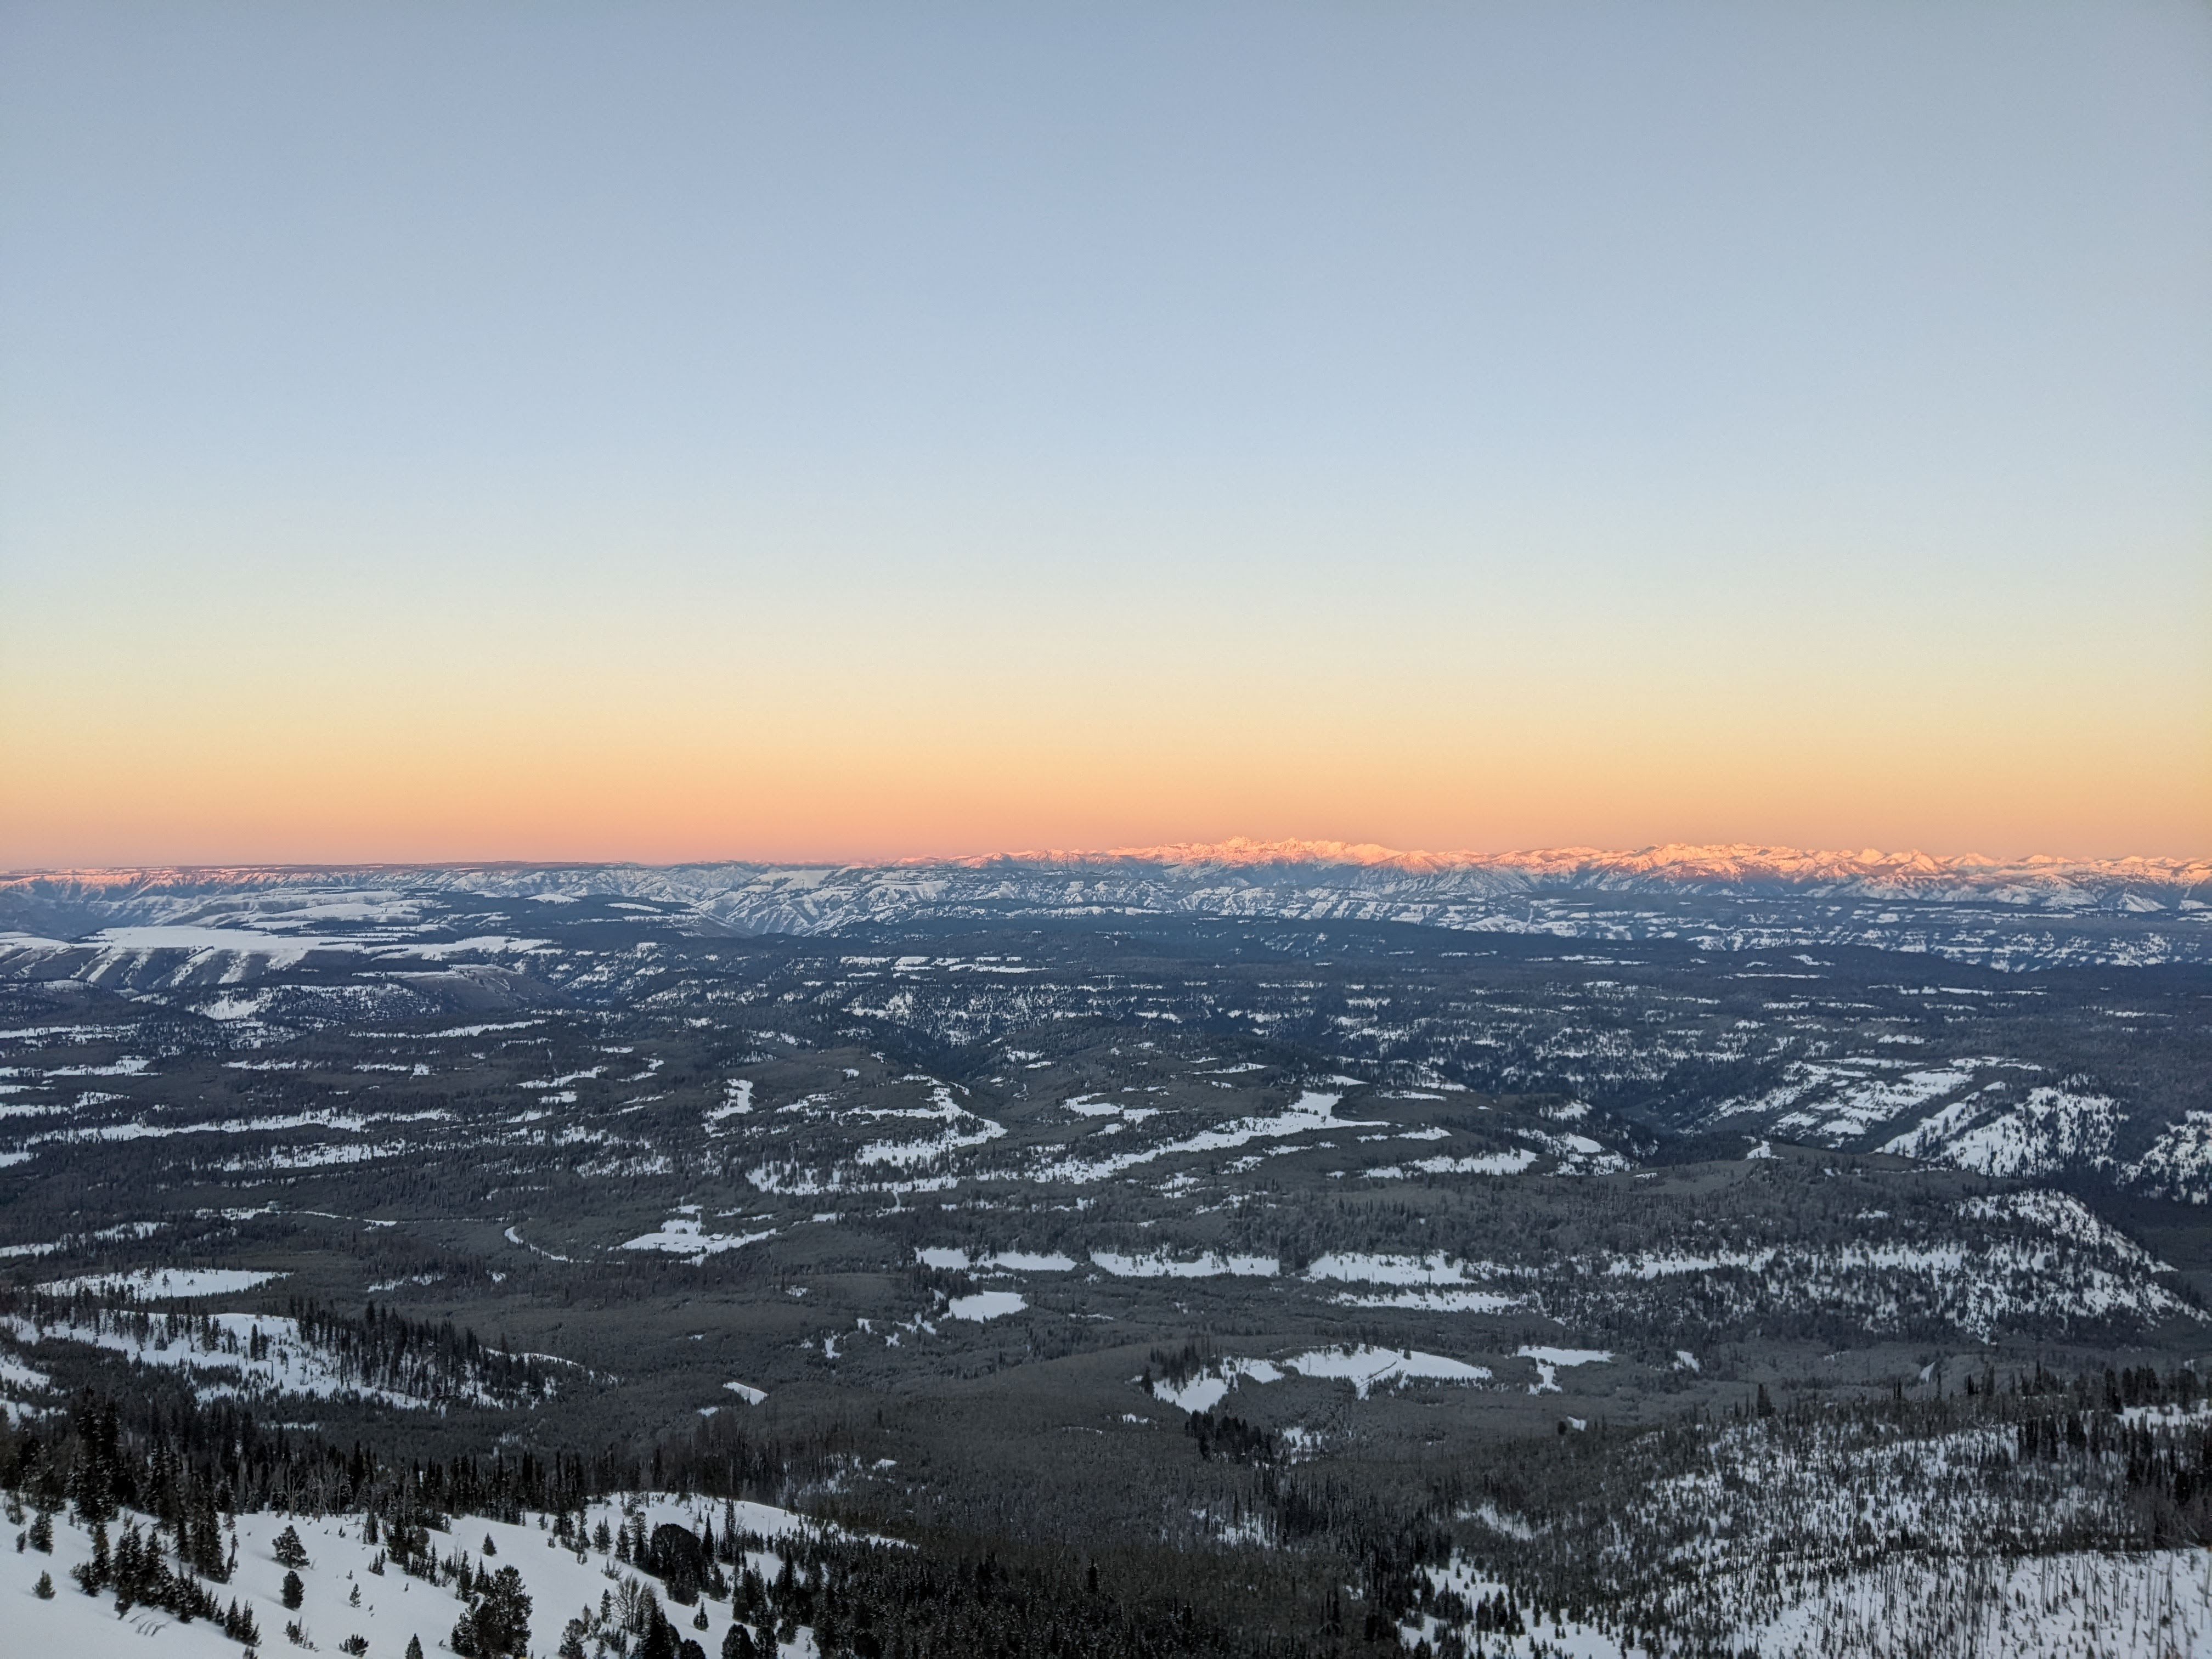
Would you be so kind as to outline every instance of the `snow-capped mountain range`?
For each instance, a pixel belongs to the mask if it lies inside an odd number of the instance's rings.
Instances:
[[[1372,845],[1238,840],[1098,851],[1042,851],[852,864],[532,865],[178,867],[22,872],[0,880],[0,944],[21,949],[93,941],[143,949],[220,947],[222,939],[176,929],[341,937],[357,949],[366,932],[394,946],[451,933],[441,922],[483,901],[531,905],[506,932],[537,931],[566,904],[594,900],[672,910],[732,933],[811,935],[917,921],[1158,915],[1413,925],[1584,938],[1686,938],[1721,948],[1859,944],[2019,966],[2212,959],[2212,861],[2170,859],[2075,860],[1810,851],[1760,846],[1668,846],[1621,852],[1569,848],[1501,854],[1404,852]]]
[[[1241,837],[1218,843],[1176,843],[1098,851],[1032,851],[959,859],[903,860],[975,867],[1013,863],[1086,867],[1145,865],[1181,868],[1339,866],[1420,873],[1486,871],[1534,883],[1602,884],[1643,880],[1735,887],[1775,884],[1919,893],[1936,889],[1964,894],[2017,891],[2021,896],[2131,885],[2199,887],[2212,883],[2212,860],[2136,858],[2102,860],[2040,855],[2006,861],[1977,854],[1940,856],[1920,852],[1822,851],[1748,844],[1658,846],[1623,852],[1583,847],[1498,853],[1401,851],[1374,844],[1305,840],[1258,842]]]

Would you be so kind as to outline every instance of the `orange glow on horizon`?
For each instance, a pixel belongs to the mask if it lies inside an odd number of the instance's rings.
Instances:
[[[2207,8],[1686,8],[1623,33],[1558,7],[1312,8],[1273,28],[1258,59],[1243,11],[763,8],[139,7],[18,6],[4,15],[0,310],[0,868],[235,862],[842,860],[1290,836],[1438,850],[1743,843],[2016,855],[2212,857],[2212,125]]]
[[[400,723],[337,732],[278,718],[210,736],[148,716],[100,738],[48,729],[10,744],[0,865],[15,869],[172,863],[867,861],[1048,848],[1085,848],[1301,836],[1432,851],[1731,843],[2105,857],[2212,854],[2212,792],[2201,771],[2156,775],[2129,748],[2074,753],[2063,779],[2051,777],[2039,744],[1929,757],[1863,738],[1802,749],[1771,732],[1486,731],[1477,721],[1438,720],[1371,732],[1292,724],[1221,732],[1176,724],[1051,732],[969,729],[925,744],[898,731],[716,732],[665,720],[619,731],[421,729]]]

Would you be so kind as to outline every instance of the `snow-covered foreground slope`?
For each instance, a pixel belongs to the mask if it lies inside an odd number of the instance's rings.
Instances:
[[[234,1597],[254,1613],[264,1654],[291,1651],[285,1626],[296,1620],[303,1638],[324,1653],[338,1653],[349,1636],[365,1638],[369,1659],[401,1659],[412,1636],[428,1655],[441,1652],[465,1606],[448,1586],[410,1577],[393,1566],[374,1571],[384,1551],[363,1540],[361,1516],[301,1517],[264,1512],[236,1516],[237,1566],[230,1583],[206,1586],[224,1606]],[[98,1659],[127,1654],[137,1659],[238,1659],[241,1647],[206,1620],[183,1622],[160,1609],[139,1606],[118,1618],[112,1592],[87,1597],[69,1572],[93,1555],[89,1532],[57,1515],[52,1554],[14,1547],[13,1532],[0,1545],[0,1652],[28,1659]],[[603,1595],[620,1600],[625,1583],[659,1593],[657,1582],[595,1550],[584,1560],[556,1544],[535,1516],[518,1525],[457,1516],[450,1535],[432,1534],[432,1548],[441,1557],[459,1553],[482,1569],[517,1568],[532,1599],[530,1654],[552,1656],[569,1620],[599,1610]],[[282,1600],[285,1569],[274,1556],[274,1540],[289,1526],[296,1528],[310,1559],[301,1609],[288,1612]],[[721,1504],[679,1500],[663,1495],[639,1506],[648,1530],[662,1522],[724,1524]],[[732,1621],[728,1603],[705,1601],[710,1627],[696,1631],[690,1607],[664,1607],[680,1632],[717,1655]],[[793,1513],[755,1504],[736,1505],[740,1528],[773,1540],[815,1524]],[[804,1628],[781,1650],[786,1659],[815,1659],[812,1633]],[[621,1504],[593,1504],[587,1520],[617,1528],[626,1518]],[[42,1600],[34,1590],[41,1573],[51,1575],[54,1595]],[[750,1565],[776,1572],[775,1557],[754,1555]]]
[[[1782,1659],[1846,1653],[1870,1659],[1925,1659],[1967,1652],[1986,1659],[2159,1659],[2212,1651],[2212,1551],[2176,1550],[2134,1554],[2078,1552],[2027,1559],[1929,1560],[1914,1558],[1826,1577],[1796,1568],[1734,1599],[1765,1609],[1735,1633],[1731,1650]],[[290,1650],[286,1626],[296,1620],[303,1643],[331,1653],[357,1635],[370,1655],[399,1659],[414,1637],[428,1656],[442,1651],[465,1604],[447,1588],[389,1569],[373,1571],[383,1552],[363,1540],[360,1516],[304,1518],[269,1512],[237,1517],[237,1567],[231,1583],[210,1587],[224,1604],[234,1597],[254,1613],[264,1653]],[[80,1659],[236,1659],[241,1649],[215,1625],[140,1607],[118,1617],[112,1592],[88,1598],[69,1575],[93,1553],[87,1529],[57,1516],[52,1553],[0,1547],[0,1652]],[[1641,1659],[1650,1651],[1632,1634],[1518,1607],[1506,1625],[1507,1588],[1459,1560],[1427,1571],[1432,1598],[1399,1632],[1407,1649],[1453,1632],[1496,1659]],[[621,1601],[626,1585],[659,1592],[656,1582],[594,1551],[582,1563],[528,1516],[518,1525],[459,1516],[433,1547],[486,1568],[516,1567],[532,1601],[529,1652],[555,1653],[568,1620]],[[296,1527],[310,1558],[301,1608],[285,1609],[274,1542],[287,1526]],[[663,1522],[722,1524],[721,1506],[660,1496],[637,1505],[648,1528]],[[728,1604],[707,1601],[708,1628],[697,1631],[690,1608],[665,1607],[680,1632],[716,1655],[731,1623]],[[738,1504],[742,1528],[773,1539],[812,1524],[786,1510]],[[780,1650],[786,1659],[818,1659],[812,1632],[802,1627]],[[623,1506],[594,1504],[588,1520],[621,1525]],[[33,1589],[42,1573],[51,1575],[54,1595],[43,1600]],[[750,1564],[772,1576],[776,1558],[756,1553]]]
[[[1816,1655],[1850,1654],[1863,1659],[1929,1659],[1941,1655],[1975,1655],[1988,1659],[2175,1659],[2212,1652],[2212,1552],[2196,1548],[2133,1555],[2076,1553],[2027,1559],[1932,1563],[1918,1560],[1852,1574],[1813,1590],[1751,1634],[1748,1643],[1765,1659],[1815,1659]]]
[[[2197,1548],[2127,1555],[2079,1552],[2027,1559],[1900,1560],[1892,1565],[1823,1577],[1802,1577],[1761,1591],[1772,1612],[1727,1638],[1727,1651],[1771,1659],[1942,1659],[1970,1654],[1978,1659],[2181,1659],[2212,1651],[2212,1552]],[[1436,1648],[1449,1631],[1487,1659],[1641,1659],[1653,1652],[1632,1634],[1512,1606],[1506,1586],[1456,1559],[1449,1566],[1426,1569],[1432,1599],[1417,1619],[1399,1626],[1401,1644]],[[1724,1595],[1742,1593],[1746,1586],[1716,1586]]]

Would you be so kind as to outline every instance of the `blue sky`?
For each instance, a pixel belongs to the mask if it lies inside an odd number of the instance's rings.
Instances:
[[[12,5],[0,10],[1,706],[27,791],[0,829],[0,861],[205,856],[862,851],[1291,832],[1435,846],[1736,838],[2097,852],[2212,850],[2212,14],[2188,5],[817,6]],[[560,777],[636,790],[641,762],[692,779],[562,840]],[[451,803],[487,748],[517,756],[511,812]],[[357,757],[358,796],[301,757],[333,743]]]

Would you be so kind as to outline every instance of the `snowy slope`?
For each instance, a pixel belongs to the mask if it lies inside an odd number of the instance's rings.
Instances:
[[[270,1512],[236,1517],[237,1568],[230,1584],[208,1586],[225,1605],[234,1597],[252,1607],[265,1653],[291,1651],[285,1625],[297,1619],[308,1639],[326,1654],[356,1633],[368,1640],[370,1659],[400,1659],[410,1635],[420,1638],[425,1654],[439,1653],[465,1606],[449,1589],[389,1568],[380,1575],[369,1570],[381,1552],[362,1540],[359,1516],[313,1519]],[[87,1598],[68,1574],[92,1554],[88,1532],[57,1515],[52,1555],[0,1545],[0,1650],[13,1655],[95,1659],[115,1653],[139,1659],[237,1659],[240,1648],[205,1621],[182,1623],[159,1609],[139,1607],[118,1619],[112,1593]],[[532,1601],[532,1654],[552,1654],[566,1623],[628,1580],[658,1591],[656,1582],[595,1552],[581,1564],[528,1516],[520,1526],[457,1516],[452,1535],[432,1534],[432,1547],[441,1556],[459,1551],[494,1568],[513,1565],[522,1573]],[[287,1526],[296,1526],[311,1560],[301,1610],[288,1613],[281,1600],[285,1569],[276,1561],[272,1542]],[[737,1506],[741,1528],[765,1537],[781,1537],[814,1524],[788,1511],[744,1503]],[[695,1504],[661,1496],[643,1506],[647,1528],[664,1521],[722,1522],[720,1503]],[[691,1609],[665,1607],[680,1631],[716,1654],[730,1622],[727,1604],[708,1603],[711,1627],[703,1634],[690,1627]],[[595,1504],[589,1520],[619,1527],[624,1516],[618,1505]],[[787,1659],[813,1659],[811,1633],[802,1630],[799,1641],[783,1649]],[[56,1594],[42,1601],[33,1591],[41,1572],[51,1573]],[[494,1540],[496,1556],[483,1556],[485,1538]]]

